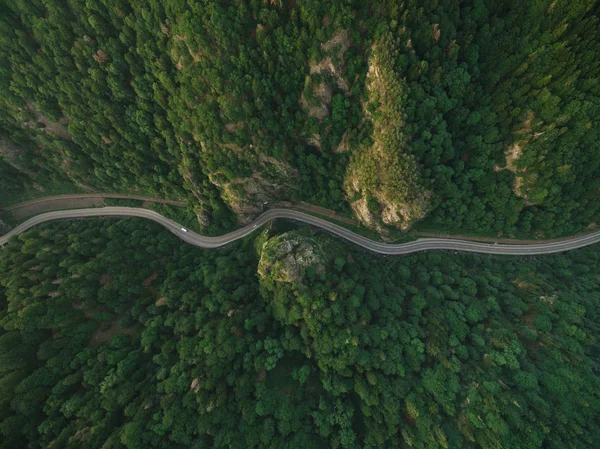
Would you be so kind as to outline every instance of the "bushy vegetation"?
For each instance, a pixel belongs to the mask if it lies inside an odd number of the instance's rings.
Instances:
[[[1,179],[13,179],[21,166],[20,182],[11,181],[11,189],[35,189],[31,176],[44,172],[43,187],[66,177],[78,185],[109,191],[141,191],[162,196],[189,198],[203,227],[211,223],[230,227],[235,217],[259,213],[258,203],[279,199],[300,199],[348,212],[360,196],[374,220],[405,228],[427,213],[428,227],[495,233],[537,233],[549,236],[575,232],[599,218],[599,122],[600,31],[597,1],[399,1],[365,2],[356,0],[250,1],[223,1],[9,0],[0,4],[0,20],[5,31],[0,37],[0,151],[6,156],[0,163]],[[356,176],[362,180],[356,189],[351,187]]]
[[[600,5],[592,1],[284,0],[4,0],[0,8],[0,207],[25,198],[70,191],[132,192],[186,200],[191,207],[150,206],[185,226],[207,234],[222,233],[280,200],[301,200],[349,213],[383,234],[387,225],[405,229],[420,221],[427,229],[494,234],[548,237],[579,231],[600,221]],[[389,259],[364,253],[307,230],[247,239],[219,250],[203,251],[185,244],[157,225],[137,219],[47,223],[18,236],[0,251],[0,449],[27,448],[312,448],[353,449],[406,448],[503,448],[584,449],[600,442],[600,389],[598,339],[600,316],[600,256],[596,247],[544,258],[507,259],[439,253]]]
[[[391,259],[365,254],[318,235],[296,232],[240,242],[219,250],[202,250],[186,245],[155,224],[139,219],[82,221],[41,225],[12,240],[0,253],[0,447],[123,448],[409,448],[590,448],[599,440],[600,380],[598,376],[599,256],[596,246],[546,258],[518,260],[438,253]]]

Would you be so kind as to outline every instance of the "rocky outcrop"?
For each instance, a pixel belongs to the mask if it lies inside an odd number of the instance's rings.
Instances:
[[[319,61],[309,61],[309,73],[305,80],[305,84],[300,101],[301,106],[307,113],[309,117],[316,119],[320,122],[331,113],[331,105],[334,86],[341,90],[347,98],[350,92],[347,80],[343,77],[344,67],[344,55],[350,45],[349,36],[347,30],[335,32],[329,40],[321,44],[321,48],[326,55]],[[321,136],[317,134],[306,136],[306,140],[312,145],[321,149]]]
[[[508,170],[515,175],[515,179],[512,188],[515,195],[523,199],[526,206],[531,206],[538,203],[532,200],[530,193],[531,187],[526,181],[527,167],[520,167],[519,162],[523,155],[523,151],[531,140],[536,139],[545,133],[532,133],[531,129],[533,121],[535,117],[534,113],[530,111],[527,117],[523,122],[523,127],[512,134],[519,137],[514,143],[506,148],[505,153],[505,167],[503,168],[497,166],[493,167],[495,171]]]
[[[366,119],[371,121],[373,129],[372,144],[360,147],[352,153],[345,180],[345,190],[355,215],[363,224],[382,233],[384,224],[406,230],[416,221],[424,217],[429,208],[430,193],[423,188],[420,177],[420,169],[408,147],[407,137],[403,134],[404,122],[403,104],[406,97],[406,84],[393,69],[393,56],[390,52],[391,44],[386,41],[372,47],[367,78],[368,100],[363,106]]]
[[[263,244],[258,269],[259,276],[264,285],[271,285],[275,283],[292,283],[300,285],[307,269],[312,268],[317,273],[324,273],[326,256],[316,241],[309,237],[302,236],[294,232],[288,232],[269,239]]]
[[[251,176],[231,179],[220,171],[211,172],[208,176],[211,182],[220,190],[222,199],[236,215],[240,226],[249,223],[258,215],[263,212],[266,204],[277,201],[279,198],[286,197],[289,192],[295,190],[299,176],[298,172],[288,164],[277,159],[259,153],[255,171]]]

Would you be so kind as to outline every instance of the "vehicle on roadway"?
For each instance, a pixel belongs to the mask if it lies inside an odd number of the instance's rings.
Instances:
[[[411,242],[391,244],[371,240],[325,220],[293,210],[279,209],[272,209],[262,215],[259,222],[252,223],[249,228],[241,228],[228,234],[212,237],[195,234],[186,237],[185,242],[203,248],[217,248],[244,237],[253,232],[253,226],[275,219],[296,220],[319,227],[366,249],[380,254],[391,255],[404,255],[422,251],[445,250],[492,254],[527,256],[558,253],[600,243],[600,231],[579,234],[557,241],[542,241],[531,243],[492,244],[454,239],[440,238],[419,239]],[[6,244],[12,237],[21,233],[32,227],[45,222],[63,219],[73,219],[104,216],[111,217],[120,217],[131,216],[149,219],[160,224],[177,235],[173,221],[151,210],[136,208],[109,206],[96,209],[76,209],[48,212],[32,217],[19,225],[5,235],[0,236],[0,246]],[[181,231],[187,234],[188,230],[179,224]]]

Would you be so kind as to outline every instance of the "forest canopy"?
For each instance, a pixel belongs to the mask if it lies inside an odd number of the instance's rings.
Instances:
[[[139,218],[43,224],[13,239],[0,253],[0,448],[65,448],[299,448],[373,449],[378,448],[591,448],[600,438],[600,379],[598,375],[599,271],[600,258],[597,246],[549,257],[516,259],[437,252],[393,259],[367,254],[307,229],[266,231],[220,250],[202,250],[185,244],[157,225]]]
[[[79,189],[118,192],[135,191],[188,200],[201,226],[226,226],[255,217],[264,201],[303,200],[348,214],[384,234],[388,227],[406,229],[420,222],[429,228],[503,234],[528,234],[546,237],[577,232],[599,221],[600,123],[600,31],[598,2],[538,0],[397,1],[366,2],[357,0],[245,1],[5,0],[0,8],[0,139],[0,185],[41,195],[66,180]]]
[[[145,205],[196,231],[213,235],[249,222],[268,206],[301,201],[333,210],[347,222],[350,217],[388,239],[410,229],[546,239],[596,228],[600,218],[600,2],[585,0],[379,0],[2,0],[0,14],[0,209],[28,198],[68,192],[133,193],[186,201],[186,209],[164,204]],[[0,448],[339,449],[588,449],[600,442],[600,255],[598,245],[548,257],[507,258],[438,252],[391,258],[366,253],[316,231],[293,224],[276,223],[222,249],[202,250],[186,244],[156,224],[139,219],[100,219],[41,224],[13,238],[0,249]],[[140,206],[141,202],[112,199],[111,204]]]

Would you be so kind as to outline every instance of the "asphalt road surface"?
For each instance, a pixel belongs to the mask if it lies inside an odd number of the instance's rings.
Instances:
[[[184,231],[183,226],[151,210],[126,207],[105,207],[93,209],[81,209],[49,212],[31,218],[0,238],[0,246],[5,244],[12,236],[19,234],[40,223],[63,219],[74,219],[92,217],[139,217],[149,219],[160,224],[186,243],[203,248],[217,248],[247,236],[272,219],[285,219],[298,221],[320,228],[373,252],[388,255],[404,255],[427,250],[444,250],[503,255],[538,255],[562,252],[587,246],[600,242],[600,231],[584,235],[575,236],[558,242],[527,244],[493,244],[441,238],[422,238],[413,242],[398,244],[392,244],[376,242],[323,219],[294,210],[272,209],[262,214],[252,223],[227,234],[216,237],[202,236],[190,230]]]

